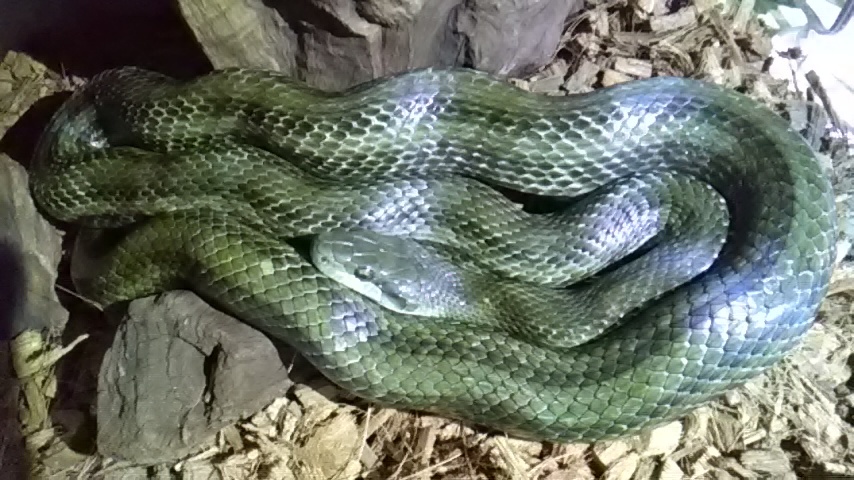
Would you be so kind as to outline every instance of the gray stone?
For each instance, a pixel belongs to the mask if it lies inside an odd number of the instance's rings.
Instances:
[[[513,2],[498,0],[361,0],[308,0],[300,2],[281,0],[248,0],[242,3],[223,0],[179,0],[183,15],[214,67],[245,66],[283,71],[316,87],[337,90],[386,75],[421,67],[463,65],[503,75],[520,76],[533,73],[550,61],[558,47],[566,18],[584,5],[581,1],[543,0],[521,0]]]
[[[250,327],[214,309],[190,292],[171,292],[132,302],[101,367],[97,400],[97,445],[101,454],[145,464],[164,462],[184,457],[212,438],[218,430],[260,410],[274,399],[285,394],[291,383],[277,349],[267,337]]]
[[[26,171],[22,166],[7,156],[0,153],[0,339],[8,339],[27,329],[57,331],[67,322],[68,314],[60,304],[54,287],[57,275],[56,269],[61,257],[61,238],[57,231],[39,214],[30,196]]]

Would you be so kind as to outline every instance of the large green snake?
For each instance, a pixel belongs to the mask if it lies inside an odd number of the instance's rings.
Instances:
[[[687,79],[653,78],[563,98],[527,93],[489,75],[465,70],[420,70],[372,82],[340,93],[319,92],[272,72],[229,69],[184,82],[134,68],[106,71],[73,94],[53,117],[37,148],[31,175],[33,197],[50,216],[97,228],[137,222],[117,248],[104,253],[103,269],[84,285],[85,292],[104,304],[186,286],[259,329],[294,346],[327,377],[349,391],[382,404],[443,414],[530,438],[576,441],[615,437],[677,417],[767,369],[796,345],[810,326],[828,284],[835,253],[836,217],[832,190],[810,147],[780,118],[756,102],[729,89]],[[501,244],[501,228],[472,232],[465,215],[482,214],[492,208],[460,196],[485,188],[470,178],[532,194],[575,198],[628,176],[666,178],[667,172],[693,179],[724,199],[730,215],[723,248],[685,284],[643,303],[603,334],[567,345],[550,346],[482,319],[410,316],[385,309],[316,271],[300,238],[339,228],[391,229],[395,235],[442,232],[445,238],[476,242],[475,251]],[[425,223],[457,211],[455,229],[440,230]],[[395,206],[404,206],[383,226],[375,219]],[[514,225],[513,207],[500,207],[506,225]],[[692,198],[698,189],[687,188],[672,195]],[[573,319],[567,320],[582,325],[597,319]],[[284,159],[298,159],[299,167],[291,167]],[[289,185],[293,178],[313,187]],[[361,200],[347,200],[367,188]],[[369,190],[378,181],[386,190]]]

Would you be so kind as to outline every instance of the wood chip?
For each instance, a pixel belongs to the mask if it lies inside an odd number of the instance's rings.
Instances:
[[[431,426],[427,426],[419,429],[416,439],[414,451],[419,457],[419,462],[424,465],[429,465],[431,456],[433,455],[433,450],[436,439],[436,429]]]
[[[682,9],[673,14],[662,16],[657,16],[650,19],[650,29],[654,32],[662,32],[675,30],[687,27],[696,23],[697,21],[697,17],[696,10],[692,9]]]
[[[606,470],[602,477],[603,480],[630,480],[636,473],[640,460],[639,453],[631,452],[617,461]]]
[[[528,88],[531,92],[544,93],[556,93],[564,83],[564,76],[561,74],[557,74],[551,76],[533,81],[529,84]]]
[[[607,10],[599,8],[600,9],[595,9],[590,12],[590,21],[593,32],[598,36],[605,38],[610,35],[609,14]]]
[[[639,46],[647,46],[654,42],[658,37],[657,35],[651,32],[640,32],[623,31],[617,32],[611,37],[615,40],[613,41],[623,44]]]
[[[602,85],[605,87],[627,82],[633,80],[633,78],[625,74],[612,69],[608,69],[603,72]]]
[[[658,477],[662,480],[681,480],[685,477],[685,473],[680,467],[677,462],[672,459],[665,459],[662,463],[660,470],[660,473]]]
[[[665,16],[669,14],[669,0],[655,0],[653,8],[653,13],[654,17],[660,17]]]
[[[614,70],[637,78],[648,78],[652,76],[653,67],[650,61],[640,59],[619,57],[615,61],[614,66]]]
[[[721,0],[694,0],[693,5],[699,15],[706,12],[721,5],[725,4],[725,2]]]
[[[562,87],[569,93],[578,93],[590,90],[596,80],[601,70],[600,66],[586,59],[581,61],[576,70],[566,81]]]
[[[643,456],[639,451],[638,453],[640,456],[632,478],[635,479],[651,479],[656,477],[655,473],[658,467],[658,463],[655,458]]]
[[[683,430],[683,426],[681,422],[672,422],[643,433],[639,437],[640,443],[637,449],[645,456],[669,455],[677,449],[681,439]]]
[[[653,12],[657,3],[657,0],[635,0],[634,4],[637,11],[642,12],[641,18],[645,18]]]
[[[631,446],[627,441],[621,440],[614,440],[607,442],[597,442],[592,448],[595,459],[603,466],[607,467],[613,464],[631,451]]]
[[[727,71],[723,66],[721,51],[719,46],[712,46],[705,49],[701,52],[700,69],[707,78],[714,83],[723,84],[727,78]]]
[[[748,24],[754,17],[755,0],[741,0],[730,24],[732,32],[741,33],[745,32]]]

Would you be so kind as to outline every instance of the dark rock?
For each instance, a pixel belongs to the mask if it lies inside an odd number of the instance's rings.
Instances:
[[[0,154],[0,340],[7,340],[26,329],[58,331],[67,321],[68,315],[59,302],[54,287],[56,279],[56,268],[61,256],[61,237],[55,229],[39,215],[29,193],[27,176],[23,167],[5,155]]]
[[[558,46],[566,19],[584,4],[580,1],[544,0],[526,0],[507,2],[500,0],[439,0],[428,2],[421,0],[313,0],[300,2],[256,0],[233,2],[226,0],[180,0],[182,14],[215,67],[246,66],[280,70],[319,88],[341,89],[379,77],[411,69],[432,66],[466,66],[503,75],[522,76],[534,72],[550,61]]]
[[[97,405],[98,429],[97,440],[100,453],[144,464],[174,460],[185,456],[213,437],[218,430],[261,409],[277,397],[284,395],[291,384],[277,349],[267,337],[250,327],[214,309],[193,294],[186,292],[171,292],[164,295],[137,300],[130,304],[126,317],[105,357],[100,371]]]

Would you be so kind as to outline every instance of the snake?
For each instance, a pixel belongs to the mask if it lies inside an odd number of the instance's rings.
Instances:
[[[529,92],[496,75],[465,68],[424,68],[386,76],[337,91],[314,88],[280,72],[230,67],[185,80],[134,67],[122,67],[99,73],[65,100],[44,129],[30,165],[31,193],[40,209],[54,219],[83,227],[79,236],[97,240],[102,231],[119,234],[91,251],[95,266],[74,285],[105,306],[174,289],[188,289],[255,328],[294,347],[327,378],[355,396],[384,406],[436,414],[521,438],[567,442],[617,438],[677,419],[769,369],[796,347],[813,323],[827,290],[836,254],[837,219],[831,181],[812,147],[779,114],[737,90],[696,79],[661,76],[560,96]],[[642,288],[644,297],[617,308],[625,289]],[[672,267],[690,267],[678,282],[665,279]],[[701,254],[685,246],[688,240],[706,244]],[[573,243],[562,239],[567,231],[582,238]],[[657,255],[667,245],[680,247]]]

